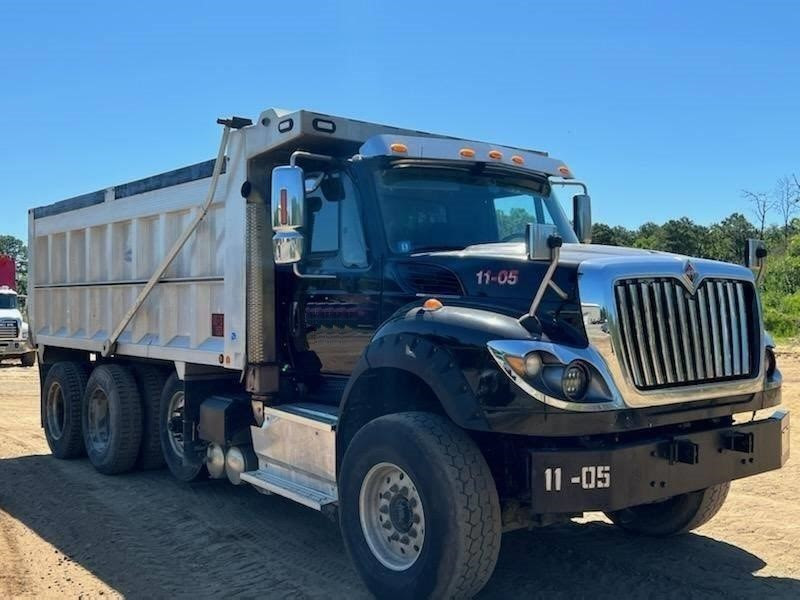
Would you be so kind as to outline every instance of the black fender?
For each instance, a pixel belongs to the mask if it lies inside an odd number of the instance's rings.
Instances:
[[[446,306],[436,310],[425,310],[417,306],[410,309],[402,309],[380,327],[365,350],[345,389],[340,406],[340,433],[345,433],[343,443],[347,444],[354,433],[348,423],[354,390],[363,375],[378,369],[391,368],[412,374],[420,379],[433,391],[447,416],[458,426],[470,430],[489,431],[491,427],[474,385],[470,385],[464,369],[465,363],[474,362],[474,356],[488,356],[487,342],[494,339],[531,339],[532,334],[514,318],[494,312],[470,307]],[[410,398],[408,410],[414,410],[414,401]]]

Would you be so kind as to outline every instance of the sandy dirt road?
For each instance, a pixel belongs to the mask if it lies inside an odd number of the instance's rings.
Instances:
[[[317,513],[281,498],[263,496],[251,489],[218,482],[182,485],[162,471],[107,477],[97,474],[86,460],[59,461],[51,457],[38,422],[38,372],[7,363],[0,365],[0,598],[35,597],[99,598],[124,596],[129,598],[202,597],[359,598],[366,595],[346,556],[336,525]],[[619,532],[597,513],[567,525],[505,535],[497,569],[481,598],[572,598],[581,597],[694,598],[743,597],[800,598],[800,457],[795,456],[784,470],[734,483],[729,500],[717,518],[694,534],[667,540],[636,539]],[[779,357],[785,378],[784,405],[800,415],[800,354]],[[792,444],[800,449],[797,425]]]

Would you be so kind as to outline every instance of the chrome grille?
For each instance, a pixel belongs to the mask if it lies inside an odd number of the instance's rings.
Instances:
[[[692,295],[679,280],[672,278],[622,280],[615,285],[615,293],[619,318],[620,341],[625,365],[637,388],[642,389],[688,385],[710,381],[748,378],[757,369],[758,337],[754,332],[753,305],[753,288],[750,283],[734,280],[704,279]]]
[[[10,319],[4,319],[0,321],[0,339],[16,339],[18,336],[18,325],[16,320]]]

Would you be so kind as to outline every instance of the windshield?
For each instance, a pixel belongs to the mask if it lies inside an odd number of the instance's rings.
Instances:
[[[395,253],[410,253],[431,250],[462,249],[471,245],[502,242],[524,242],[526,223],[553,224],[565,242],[578,242],[546,179],[526,178],[516,175],[493,172],[476,173],[453,168],[425,167],[411,166],[377,171],[376,181],[380,206],[389,245]]]
[[[0,309],[17,309],[17,296],[10,294],[0,294]]]

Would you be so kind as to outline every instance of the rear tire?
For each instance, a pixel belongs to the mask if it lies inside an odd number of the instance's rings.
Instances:
[[[161,443],[160,428],[160,407],[161,397],[167,378],[163,370],[150,365],[138,365],[134,368],[142,409],[142,435],[140,451],[137,461],[137,467],[144,470],[161,469],[165,464]]]
[[[424,412],[408,412],[381,417],[364,426],[354,437],[345,454],[340,473],[340,526],[348,553],[368,589],[378,598],[468,598],[477,593],[486,583],[492,574],[500,548],[501,520],[497,491],[488,465],[472,440],[444,417]]]
[[[627,531],[644,535],[663,537],[685,533],[703,525],[712,519],[722,507],[727,497],[730,487],[730,481],[698,491],[679,495],[661,502],[636,506],[607,514],[616,525]]]
[[[57,362],[48,370],[42,390],[42,406],[45,437],[53,455],[59,459],[69,459],[81,456],[85,453],[82,431],[82,403],[87,381],[87,375],[84,366],[75,362]]]
[[[138,456],[142,432],[142,415],[141,402],[134,377],[128,368],[115,364],[107,364],[96,367],[89,378],[84,396],[82,416],[84,441],[89,460],[98,471],[107,475],[119,474],[131,470],[135,464]]]
[[[31,367],[35,365],[36,359],[36,352],[30,352],[25,354],[21,358],[21,367]]]
[[[204,460],[184,464],[183,439],[182,430],[184,399],[184,385],[174,372],[167,380],[161,395],[160,418],[160,423],[159,427],[163,456],[168,467],[175,478],[185,483],[207,478],[208,474]]]

